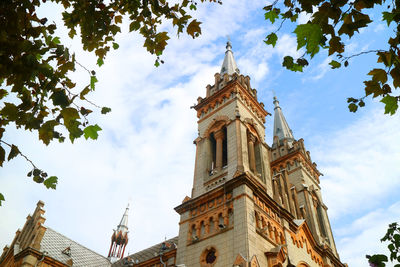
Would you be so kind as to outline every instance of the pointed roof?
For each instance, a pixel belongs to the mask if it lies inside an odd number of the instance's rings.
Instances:
[[[119,224],[116,230],[116,232],[122,231],[121,232],[123,233],[128,232],[128,216],[129,208],[129,204],[128,204],[124,214],[123,215]]]
[[[238,68],[237,67],[235,60],[233,56],[232,47],[231,43],[228,40],[226,47],[225,57],[222,65],[220,73],[222,77],[226,72],[229,75],[231,75],[236,72],[238,74],[240,74],[240,72]]]
[[[279,107],[279,102],[276,97],[277,96],[274,96],[274,100],[273,102],[275,106],[274,111],[274,122],[273,137],[277,136],[279,141],[286,139],[290,141],[294,140],[293,134],[284,116],[280,106]]]

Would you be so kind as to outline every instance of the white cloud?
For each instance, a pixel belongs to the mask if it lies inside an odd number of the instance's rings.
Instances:
[[[289,56],[296,57],[296,58],[300,57],[302,53],[301,50],[297,51],[297,42],[295,37],[291,35],[287,34],[283,34],[283,35],[279,37],[276,47],[278,55],[283,58],[283,57],[288,55]]]
[[[318,164],[318,169],[325,175],[321,177],[321,185],[323,198],[329,209],[329,214],[332,224],[338,250],[342,260],[352,266],[364,266],[368,263],[365,258],[365,254],[386,253],[385,245],[379,242],[385,233],[389,223],[396,221],[400,218],[399,208],[400,204],[397,197],[400,186],[400,167],[399,163],[400,155],[400,143],[398,139],[398,133],[400,129],[399,115],[389,116],[382,114],[381,110],[371,109],[350,125],[340,130],[321,136],[315,136],[311,148],[311,155]]]
[[[323,62],[319,64],[313,69],[309,70],[308,75],[303,78],[302,81],[304,82],[308,80],[312,80],[314,81],[319,80],[324,77],[327,72],[331,69],[331,66],[328,64],[330,63],[332,59],[330,57],[326,57]]]
[[[341,253],[341,259],[345,262],[349,264],[349,266],[367,266],[368,263],[365,255],[382,254],[389,255],[389,251],[386,242],[380,242],[380,240],[386,233],[389,224],[396,221],[400,218],[400,202],[396,202],[387,208],[379,208],[357,219],[349,225],[340,228],[335,232],[340,236],[337,239],[336,243]],[[393,266],[391,263],[386,266]]]
[[[339,131],[317,139],[318,146],[312,148],[312,156],[325,176],[320,178],[325,201],[330,207],[329,213],[332,219],[342,217],[355,212],[360,213],[378,208],[388,195],[394,193],[400,186],[400,167],[399,163],[400,155],[400,143],[397,136],[400,130],[399,115],[391,116],[383,115],[380,110],[371,110],[361,118],[349,126]]]
[[[312,15],[312,14],[304,12],[301,12],[299,15],[298,20],[297,18],[297,23],[300,24],[306,24],[310,19]]]

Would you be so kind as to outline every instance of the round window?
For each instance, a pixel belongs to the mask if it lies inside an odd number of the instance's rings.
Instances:
[[[206,258],[206,263],[214,263],[216,259],[215,252],[215,250],[211,250],[207,253]]]
[[[215,265],[218,257],[218,253],[215,247],[210,247],[212,246],[208,247],[202,252],[200,259],[200,263],[201,267],[211,267]]]

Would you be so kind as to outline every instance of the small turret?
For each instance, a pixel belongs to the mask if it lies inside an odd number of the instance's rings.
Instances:
[[[273,138],[274,138],[273,142],[273,146],[275,146],[281,141],[286,140],[290,142],[294,141],[293,133],[288,124],[279,105],[279,101],[277,100],[276,96],[274,96],[274,100],[273,102],[275,106],[274,109],[274,121]]]
[[[123,258],[124,253],[126,246],[128,242],[128,221],[129,203],[128,205],[117,228],[113,233],[111,239],[111,244],[108,256],[108,258],[112,259],[113,258]]]

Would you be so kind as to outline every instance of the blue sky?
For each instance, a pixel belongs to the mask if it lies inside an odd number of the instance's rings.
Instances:
[[[179,215],[173,210],[191,192],[195,151],[193,142],[197,134],[196,113],[190,108],[199,96],[205,96],[205,86],[214,81],[214,73],[219,72],[225,50],[226,36],[230,36],[236,60],[241,73],[251,76],[251,85],[258,90],[259,100],[265,103],[266,111],[273,112],[272,95],[274,90],[295,138],[304,138],[307,149],[323,174],[321,181],[323,200],[327,206],[337,247],[342,260],[352,266],[366,266],[365,254],[385,251],[385,245],[379,242],[388,224],[400,219],[400,201],[398,195],[400,187],[400,166],[399,115],[391,116],[383,115],[383,105],[376,101],[367,100],[367,106],[355,114],[348,112],[346,98],[361,96],[366,73],[375,65],[375,58],[369,55],[352,59],[348,68],[332,71],[324,54],[316,56],[304,73],[294,73],[283,69],[280,64],[284,55],[298,55],[292,27],[283,28],[276,49],[266,46],[262,41],[273,28],[263,18],[264,1],[245,1],[234,0],[225,2],[222,6],[211,4],[198,5],[197,15],[203,23],[202,36],[195,40],[183,35],[177,39],[173,33],[163,57],[165,63],[158,68],[153,67],[154,59],[142,46],[143,40],[138,34],[128,34],[126,28],[118,37],[119,49],[111,52],[102,68],[95,67],[96,58],[80,50],[79,39],[69,40],[62,29],[59,34],[77,55],[77,59],[86,66],[97,70],[99,82],[91,99],[100,105],[110,106],[113,111],[107,116],[93,115],[91,120],[103,128],[97,141],[78,140],[73,144],[52,144],[46,147],[37,141],[37,134],[8,128],[5,140],[16,144],[42,168],[59,177],[58,189],[52,192],[26,178],[26,174],[31,168],[20,156],[0,169],[0,187],[7,200],[0,209],[0,247],[10,243],[17,228],[22,228],[27,215],[33,211],[39,198],[45,202],[47,225],[82,244],[104,255],[108,252],[110,238],[123,213],[128,201],[132,203],[129,217],[130,239],[127,250],[132,253],[178,234]],[[387,35],[384,22],[377,20],[358,37],[347,41],[350,54],[381,47]],[[48,4],[41,12],[50,16],[60,25],[59,8]],[[89,82],[85,71],[79,68],[74,76],[82,87]],[[271,145],[273,121],[271,115],[266,122],[266,141]]]

